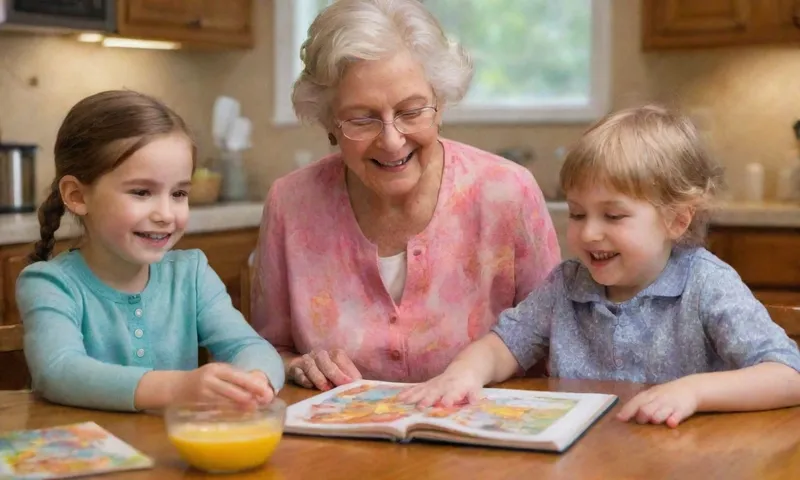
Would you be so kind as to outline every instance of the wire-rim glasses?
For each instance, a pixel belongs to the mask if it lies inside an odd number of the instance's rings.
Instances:
[[[434,124],[438,108],[434,106],[426,106],[420,108],[404,111],[396,114],[392,121],[386,122],[377,118],[365,117],[353,118],[345,121],[337,122],[337,126],[346,138],[356,141],[363,141],[372,140],[381,135],[386,125],[392,125],[402,134],[410,134],[417,133],[431,127]]]

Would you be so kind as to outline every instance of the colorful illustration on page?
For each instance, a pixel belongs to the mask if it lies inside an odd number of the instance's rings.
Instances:
[[[441,407],[433,407],[421,412],[414,406],[397,401],[396,396],[403,388],[395,386],[364,385],[348,389],[313,406],[304,421],[317,424],[346,424],[385,423],[412,416],[422,416],[449,420],[463,426],[475,429],[519,434],[534,435],[542,432],[569,412],[579,401],[574,399],[551,397],[540,397],[530,398],[506,397],[482,398],[478,403],[471,405],[459,405],[447,408]]]
[[[445,418],[465,427],[474,429],[524,435],[535,435],[544,431],[558,420],[567,414],[579,401],[574,399],[551,397],[521,398],[507,397],[497,397],[493,398],[482,398],[476,404],[448,407],[434,407],[425,412],[426,417]]]
[[[309,414],[304,420],[309,423],[324,424],[346,424],[385,423],[404,418],[418,412],[414,406],[398,402],[395,397],[402,389],[402,387],[373,385],[363,385],[342,391],[334,396],[330,397],[319,404],[313,405]]]
[[[0,479],[6,474],[11,474],[11,478],[35,478],[39,479],[68,477],[95,472],[138,468],[152,465],[151,460],[92,422],[85,423],[35,430],[16,431],[0,435]]]

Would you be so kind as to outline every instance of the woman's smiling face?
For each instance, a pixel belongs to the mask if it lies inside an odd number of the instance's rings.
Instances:
[[[336,124],[350,120],[371,118],[387,122],[378,136],[370,140],[353,140],[343,135],[341,127],[334,130],[344,162],[363,184],[377,195],[386,198],[401,197],[409,194],[417,185],[438,150],[438,127],[441,112],[427,111],[435,114],[430,126],[414,133],[402,134],[390,123],[399,114],[408,113],[420,108],[435,106],[435,96],[422,67],[410,54],[403,52],[382,60],[356,62],[347,69],[338,87],[332,108]]]

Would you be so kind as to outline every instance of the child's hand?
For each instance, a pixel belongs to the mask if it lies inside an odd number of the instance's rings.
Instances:
[[[265,375],[261,372],[244,372],[230,365],[222,363],[209,363],[197,369],[187,372],[176,386],[173,397],[173,401],[229,401],[244,406],[253,406],[262,399],[268,398],[271,400],[274,394]]]
[[[454,371],[446,371],[440,375],[426,382],[409,387],[397,396],[400,401],[417,404],[418,407],[427,407],[433,405],[438,405],[449,407],[456,404],[473,403],[477,402],[482,385],[480,381],[469,373]]]
[[[698,403],[695,391],[686,381],[676,380],[671,382],[653,387],[637,395],[626,404],[617,415],[618,420],[627,421],[633,418],[640,424],[650,423],[657,424],[666,423],[669,427],[674,428],[683,420],[689,417],[696,411]]]
[[[266,374],[262,371],[258,370],[251,370],[249,373],[258,383],[263,385],[263,387],[267,393],[264,396],[256,398],[259,403],[263,405],[269,404],[275,397],[275,393]]]

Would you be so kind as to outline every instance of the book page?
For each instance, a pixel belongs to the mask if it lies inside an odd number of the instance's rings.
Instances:
[[[394,398],[407,384],[362,380],[336,388],[292,405],[287,410],[285,431],[289,433],[300,433],[326,435],[343,434],[350,436],[388,436],[398,439],[404,438],[408,426],[420,412],[412,405],[400,403]]]
[[[617,400],[613,395],[585,393],[570,393],[484,388],[481,399],[477,404],[419,409],[415,405],[398,402],[395,396],[410,384],[361,380],[309,398],[288,408],[285,432],[292,433],[338,436],[389,437],[408,440],[412,438],[449,439],[456,442],[514,446],[521,448],[536,448],[559,450],[569,445]]]
[[[532,391],[484,388],[482,392],[482,399],[475,404],[454,406],[449,408],[436,407],[426,410],[423,419],[418,419],[412,430],[415,437],[426,438],[424,430],[428,429],[445,431],[471,437],[493,440],[492,444],[529,445],[540,448],[557,449],[572,442],[616,401],[616,396],[603,394]]]
[[[122,470],[129,470],[153,467],[152,460],[93,422],[86,422],[77,424],[34,430],[24,430],[0,434],[0,478],[29,479],[47,479],[64,478]]]

